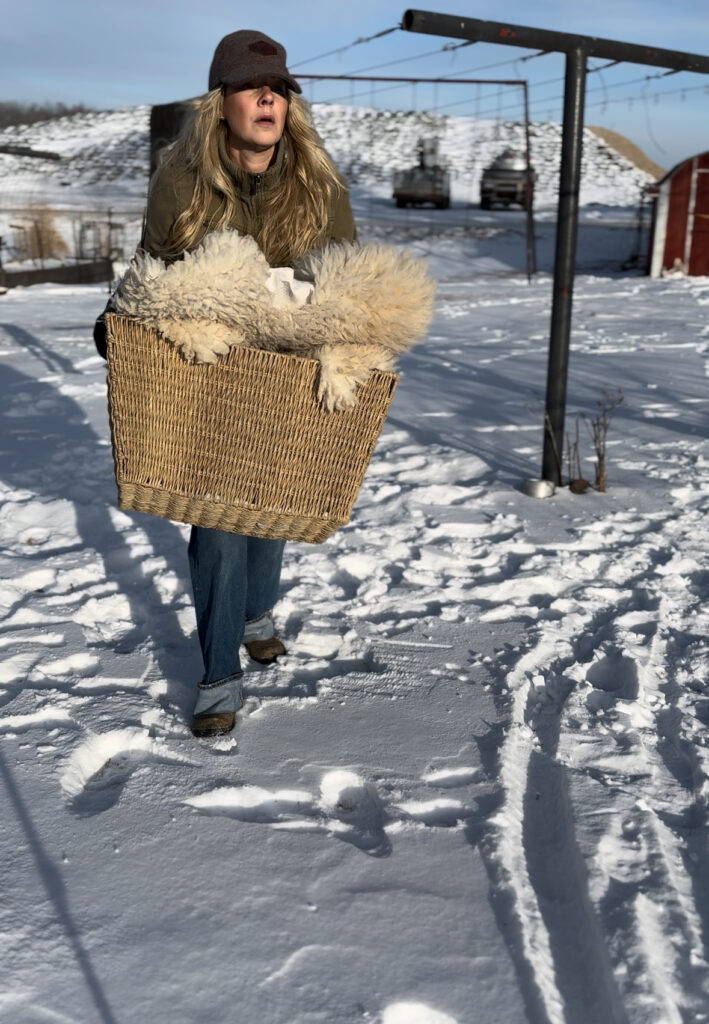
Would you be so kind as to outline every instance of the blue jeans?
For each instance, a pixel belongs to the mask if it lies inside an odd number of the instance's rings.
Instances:
[[[242,704],[240,680],[243,674],[239,657],[239,649],[242,642],[273,637],[274,631],[271,609],[277,600],[285,541],[253,537],[224,531],[193,526],[188,547],[188,555],[199,639],[206,673],[200,684],[194,714],[237,711]]]

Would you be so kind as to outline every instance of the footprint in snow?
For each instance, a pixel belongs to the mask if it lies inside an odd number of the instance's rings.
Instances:
[[[407,801],[385,807],[374,785],[351,770],[335,769],[326,773],[321,780],[319,797],[314,796],[307,790],[269,790],[253,785],[221,787],[187,799],[185,803],[208,815],[222,815],[246,822],[270,824],[274,829],[326,834],[348,843],[370,856],[387,856],[393,851],[386,827],[391,825],[394,830],[412,823],[434,828],[453,828],[476,812],[459,800],[438,795],[432,799]],[[463,766],[430,771],[422,777],[423,781],[441,788],[466,785],[479,778],[479,769]]]
[[[407,819],[420,822],[427,826],[450,827],[455,827],[461,819],[471,816],[475,812],[470,808],[466,807],[461,801],[450,798],[435,798],[431,800],[419,801],[408,801],[394,805],[402,814],[405,820]]]
[[[353,772],[345,770],[334,770],[327,773],[321,781],[321,805],[330,814],[330,823],[337,837],[356,846],[364,852],[372,856],[385,856],[391,854],[391,843],[384,830],[385,810],[374,786]]]
[[[421,1003],[408,1001],[391,1004],[384,1008],[380,1024],[457,1024],[456,1020],[447,1014]]]
[[[77,727],[71,715],[63,708],[50,705],[30,713],[15,715],[7,715],[0,717],[0,734],[18,734],[37,727],[42,727],[48,730],[57,728],[70,727]]]
[[[323,776],[319,800],[307,790],[282,790],[270,791],[257,786],[222,787],[188,799],[184,802],[209,815],[224,815],[241,821],[270,824],[278,830],[317,832],[328,834],[351,844],[371,856],[383,856],[391,853],[391,845],[384,829],[384,810],[375,788],[352,771],[334,770]]]
[[[252,784],[234,787],[222,787],[185,800],[185,803],[196,808],[207,815],[221,815],[248,822],[273,824],[284,823],[306,827],[311,823],[302,820],[302,816],[315,815],[317,810],[314,799],[307,790],[280,790],[273,792]]]
[[[449,788],[466,785],[479,780],[481,774],[480,769],[472,766],[457,766],[430,770],[421,776],[422,781],[441,788]]]
[[[149,763],[174,764],[192,764],[189,760],[170,751],[164,741],[150,736],[146,730],[135,728],[126,728],[92,736],[80,744],[70,757],[60,781],[72,810],[82,816],[103,812],[116,804],[124,787],[136,769]]]
[[[615,705],[619,699],[629,701],[637,700],[639,693],[639,678],[637,661],[619,650],[610,650],[592,663],[586,673],[586,678],[593,688],[587,699],[587,705],[591,711],[606,710]]]

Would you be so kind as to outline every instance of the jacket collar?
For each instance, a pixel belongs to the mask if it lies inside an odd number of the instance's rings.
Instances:
[[[285,178],[286,164],[285,146],[277,143],[276,158],[272,164],[262,174],[253,174],[239,167],[229,156],[224,135],[219,136],[219,153],[222,161],[229,174],[233,177],[240,192],[246,195],[252,195],[258,192],[270,191],[280,185]]]

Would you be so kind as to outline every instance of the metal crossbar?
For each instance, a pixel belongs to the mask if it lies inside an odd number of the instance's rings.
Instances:
[[[526,253],[527,277],[530,281],[537,271],[536,249],[533,208],[533,180],[531,154],[528,81],[523,79],[493,79],[437,77],[405,77],[375,76],[302,74],[294,77],[314,81],[340,80],[354,82],[397,82],[414,84],[423,83],[496,85],[513,86],[523,88],[526,159],[525,205],[526,211]]]
[[[544,445],[541,476],[560,485],[562,476],[557,453],[563,451],[564,428],[573,294],[575,271],[585,94],[588,58],[601,58],[615,63],[626,62],[709,75],[709,57],[637,44],[497,22],[417,10],[406,10],[400,27],[406,31],[562,53],[566,55],[562,148],[555,256],[553,297],[548,363]]]

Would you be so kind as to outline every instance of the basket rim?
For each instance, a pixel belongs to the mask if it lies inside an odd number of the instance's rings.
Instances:
[[[236,350],[257,352],[266,356],[320,366],[320,359],[302,356],[286,352],[274,351],[257,347],[252,345],[231,345],[227,353],[218,356],[217,362],[222,362],[230,357],[231,352]],[[107,327],[111,328],[109,321],[116,320],[132,323],[143,330],[156,335],[168,344],[175,348],[170,338],[162,333],[156,328],[146,323],[138,317],[117,312],[107,312],[105,316]],[[395,379],[398,383],[400,379],[400,372],[376,369],[370,372]],[[211,366],[216,364],[210,363],[195,363],[194,365],[200,365]]]

